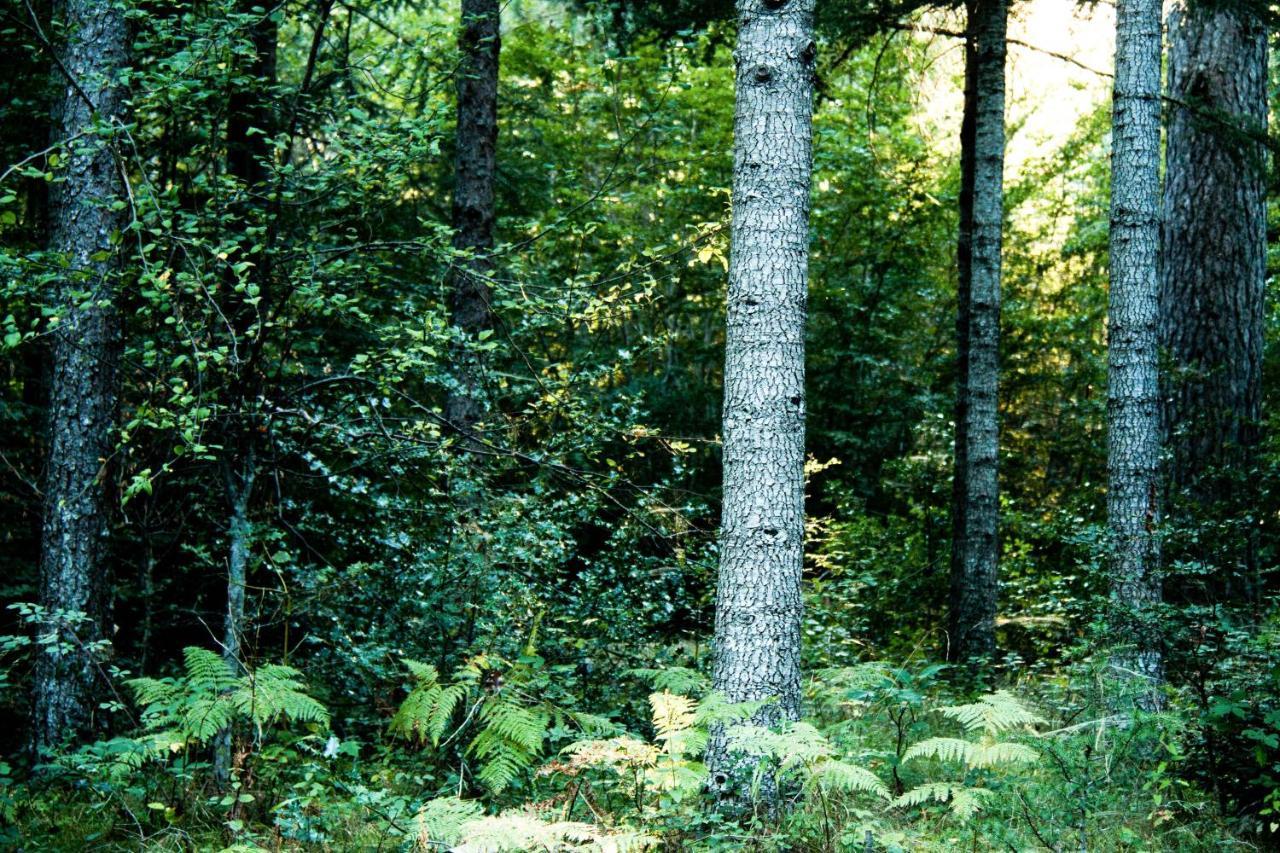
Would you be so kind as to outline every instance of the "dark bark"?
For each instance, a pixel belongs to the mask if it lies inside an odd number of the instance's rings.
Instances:
[[[974,0],[968,4],[964,113],[961,137],[962,177],[958,250],[957,375],[955,458],[952,509],[951,583],[948,658],[954,661],[979,660],[996,654],[995,624],[998,593],[999,544],[998,539],[998,373],[1003,205],[1004,112],[1007,0]]]
[[[1244,7],[1199,3],[1175,6],[1169,13],[1168,91],[1172,105],[1168,122],[1163,210],[1160,341],[1170,369],[1164,380],[1162,419],[1167,451],[1172,519],[1180,523],[1198,518],[1239,524],[1226,537],[1201,537],[1188,556],[1217,564],[1219,585],[1230,595],[1248,589],[1256,594],[1251,543],[1254,525],[1246,523],[1260,500],[1252,470],[1259,438],[1264,327],[1263,304],[1266,270],[1265,137],[1267,118],[1267,51],[1265,26]]]
[[[1161,598],[1159,529],[1161,508],[1158,469],[1160,455],[1158,365],[1158,285],[1161,34],[1161,0],[1120,0],[1118,5],[1113,102],[1110,237],[1110,284],[1108,318],[1108,504],[1110,570],[1112,594],[1112,643],[1118,648],[1113,659],[1119,675],[1132,682],[1140,706],[1156,707],[1163,669],[1156,610]]]
[[[460,40],[461,59],[457,74],[456,179],[452,212],[453,248],[460,253],[451,270],[450,303],[452,322],[464,341],[456,351],[455,387],[447,394],[445,416],[454,427],[470,434],[486,412],[480,361],[470,345],[480,333],[492,329],[491,290],[489,282],[493,271],[498,82],[500,49],[500,5],[498,0],[462,0]]]
[[[59,95],[54,122],[55,140],[70,140],[60,181],[51,190],[49,249],[65,258],[66,268],[57,285],[58,320],[52,331],[52,367],[49,391],[50,426],[40,570],[39,600],[48,620],[43,630],[55,633],[59,642],[39,647],[35,670],[32,741],[36,748],[55,746],[65,738],[86,734],[93,730],[97,665],[88,645],[103,639],[109,604],[107,557],[110,506],[108,470],[119,394],[119,366],[122,338],[117,304],[118,252],[128,218],[127,207],[113,208],[126,197],[121,168],[110,147],[113,131],[125,118],[125,94],[117,78],[128,58],[125,18],[117,6],[92,0],[65,0],[56,11],[67,28],[68,40],[58,48]],[[68,612],[85,614],[87,622],[62,618]]]
[[[723,500],[715,629],[714,687],[732,701],[767,701],[752,721],[768,727],[799,718],[801,696],[800,647],[804,514],[805,396],[804,369],[812,135],[811,124],[814,61],[813,0],[740,0],[736,61],[733,202],[723,409]],[[723,730],[715,732],[707,753],[713,788],[722,796],[743,802],[754,766],[735,755]],[[770,809],[777,806],[777,792],[767,779],[760,793]]]

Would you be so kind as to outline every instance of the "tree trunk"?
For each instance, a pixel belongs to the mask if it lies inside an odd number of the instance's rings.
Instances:
[[[770,727],[799,717],[801,696],[800,651],[802,565],[804,538],[804,460],[805,446],[804,349],[807,295],[813,70],[813,0],[739,0],[732,223],[723,412],[723,501],[715,633],[714,686],[731,701],[769,700],[753,721]],[[743,800],[753,767],[732,754],[723,731],[715,734],[707,754],[714,787],[722,797]],[[767,783],[763,793],[771,808],[777,795]]]
[[[950,610],[948,657],[954,661],[978,660],[994,656],[998,586],[998,365],[1003,205],[1004,112],[1007,0],[972,0],[968,5],[964,115],[961,138],[960,230],[958,248],[957,383]]]
[[[57,634],[58,643],[40,646],[35,669],[32,740],[34,747],[50,747],[93,728],[96,662],[86,646],[103,638],[108,604],[107,560],[109,499],[107,473],[118,401],[122,337],[117,305],[118,250],[128,218],[127,208],[113,209],[113,203],[126,197],[121,168],[109,147],[112,129],[125,117],[125,93],[116,78],[128,59],[124,13],[116,5],[88,0],[65,0],[57,9],[69,32],[68,42],[59,49],[59,69],[55,71],[60,89],[54,124],[55,141],[69,139],[61,181],[52,187],[50,203],[50,250],[65,257],[68,266],[58,285],[59,318],[52,335],[52,370],[49,394],[50,436],[41,555],[39,600],[47,616],[45,630]],[[72,612],[86,615],[86,621],[64,618]]]
[[[1162,397],[1172,503],[1198,509],[1201,518],[1242,524],[1225,535],[1229,542],[1200,541],[1198,557],[1228,570],[1217,577],[1230,595],[1241,587],[1258,594],[1253,582],[1251,534],[1256,525],[1247,523],[1259,500],[1251,470],[1259,437],[1264,329],[1263,303],[1266,271],[1265,138],[1267,118],[1267,50],[1265,25],[1242,7],[1176,5],[1169,13],[1168,89],[1173,106],[1168,123],[1162,255],[1160,340],[1171,368]]]
[[[1141,706],[1156,705],[1163,664],[1154,610],[1162,595],[1158,574],[1160,501],[1157,479],[1160,451],[1158,381],[1158,286],[1161,33],[1161,0],[1120,0],[1117,8],[1111,180],[1110,283],[1108,318],[1108,511],[1112,612],[1112,641],[1118,646],[1114,661],[1121,676],[1133,680]]]
[[[459,42],[462,57],[457,73],[456,180],[453,205],[453,247],[460,253],[451,272],[450,305],[453,324],[464,339],[457,351],[456,384],[446,398],[445,417],[454,427],[468,434],[473,431],[486,409],[478,356],[469,346],[477,335],[492,328],[490,277],[493,269],[492,250],[494,242],[498,80],[500,47],[500,5],[498,0],[462,0]]]
[[[271,92],[277,81],[278,24],[272,16],[263,12],[258,0],[243,0],[238,11],[254,20],[249,34],[254,56],[247,70],[255,82],[252,87],[236,90],[228,100],[227,143],[227,169],[240,183],[246,200],[241,209],[247,222],[262,216],[267,206],[263,201],[272,177],[273,136],[278,123]],[[243,667],[242,640],[246,629],[245,592],[252,530],[249,513],[256,473],[256,432],[253,415],[248,415],[249,424],[233,424],[222,466],[230,514],[228,523],[227,602],[223,630],[223,659],[231,670],[239,673]],[[230,780],[233,763],[233,732],[229,727],[216,735],[214,747],[215,780],[224,787]],[[272,261],[268,250],[248,255],[253,264],[250,272],[261,293],[267,295]],[[236,330],[240,336],[258,320],[257,308],[236,312]],[[243,411],[252,412],[256,406],[250,398],[258,395],[252,390],[240,402]],[[245,383],[251,387],[257,384],[256,376]]]
[[[229,543],[227,585],[227,608],[224,619],[223,658],[229,669],[238,674],[243,671],[242,642],[245,626],[245,594],[252,536],[252,527],[249,516],[249,507],[256,475],[256,458],[251,443],[237,472],[229,463],[224,471],[226,492],[231,511],[227,534]],[[233,732],[229,726],[217,734],[215,741],[215,778],[222,787],[230,780],[233,763]]]

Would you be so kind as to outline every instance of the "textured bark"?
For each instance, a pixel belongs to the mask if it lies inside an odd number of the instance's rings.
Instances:
[[[964,116],[962,130],[962,177],[958,253],[957,376],[948,657],[955,661],[989,658],[996,652],[995,625],[998,591],[998,439],[998,360],[1001,287],[1005,75],[1007,0],[974,0],[968,4]]]
[[[111,208],[124,194],[122,173],[108,145],[109,127],[124,120],[126,95],[116,81],[128,55],[123,13],[113,4],[81,0],[66,0],[57,10],[70,36],[59,50],[61,89],[54,122],[55,140],[81,137],[68,146],[62,180],[51,188],[49,250],[64,256],[68,265],[58,284],[59,321],[52,333],[52,368],[49,393],[50,433],[40,571],[39,601],[51,618],[44,630],[57,632],[60,643],[41,646],[35,668],[32,738],[34,747],[49,747],[93,729],[96,664],[84,645],[102,638],[108,608],[107,555],[110,500],[106,473],[118,403],[121,332],[117,306],[118,245],[128,212]],[[85,613],[90,620],[73,626],[55,616],[56,611]]]
[[[1162,658],[1153,609],[1162,596],[1158,573],[1159,551],[1160,495],[1157,481],[1160,451],[1158,367],[1158,287],[1161,31],[1161,0],[1118,0],[1113,105],[1110,236],[1110,284],[1108,318],[1108,507],[1113,642],[1121,649],[1114,660],[1120,672],[1138,681],[1143,704],[1153,704],[1162,674]]]
[[[461,59],[457,80],[456,178],[453,205],[453,247],[461,253],[451,272],[450,305],[453,324],[467,340],[492,327],[490,278],[493,270],[492,250],[494,241],[498,79],[500,47],[500,5],[498,0],[462,0],[462,21],[459,39]],[[478,357],[464,346],[458,349],[455,380],[458,386],[448,393],[444,417],[457,428],[470,434],[482,417],[486,409]]]
[[[1173,105],[1168,124],[1162,253],[1160,341],[1171,370],[1164,383],[1163,418],[1173,500],[1229,520],[1241,520],[1255,510],[1258,498],[1250,472],[1259,438],[1264,327],[1263,304],[1266,269],[1265,156],[1267,53],[1265,25],[1239,5],[1226,7],[1200,3],[1192,7],[1177,5],[1169,13],[1168,91]],[[1250,586],[1252,555],[1247,536],[1231,536],[1225,553],[1193,555],[1230,567],[1221,579],[1229,591],[1240,581]]]
[[[238,472],[229,467],[224,471],[226,494],[232,509],[227,533],[228,539],[227,609],[224,618],[223,659],[232,670],[238,673],[243,670],[242,641],[245,624],[245,599],[252,533],[249,509],[256,473],[256,459],[251,445]],[[229,727],[220,731],[215,740],[215,777],[222,786],[230,779],[233,760],[233,733]]]
[[[772,726],[799,717],[800,701],[801,580],[804,538],[804,457],[805,445],[804,344],[807,295],[813,65],[813,0],[740,0],[736,76],[733,201],[723,412],[723,500],[715,632],[714,686],[732,701],[771,700],[755,717],[755,723]],[[747,768],[727,750],[724,732],[716,733],[707,754],[713,785],[722,795],[742,798]]]

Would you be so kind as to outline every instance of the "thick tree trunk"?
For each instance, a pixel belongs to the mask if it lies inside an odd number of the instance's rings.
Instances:
[[[1241,522],[1256,511],[1258,497],[1251,472],[1259,436],[1264,328],[1263,303],[1266,270],[1265,137],[1267,118],[1267,51],[1265,26],[1241,6],[1177,5],[1169,13],[1168,90],[1173,105],[1168,123],[1162,255],[1160,340],[1171,367],[1162,397],[1173,514],[1180,503],[1218,520]],[[1225,568],[1218,581],[1230,593],[1254,588],[1250,536],[1254,525],[1227,535],[1228,542],[1199,541],[1212,552],[1193,555]]]
[[[453,205],[453,246],[460,254],[451,271],[450,306],[453,324],[467,342],[492,327],[490,278],[493,270],[492,251],[494,241],[497,111],[500,45],[500,0],[462,0],[460,36],[461,61],[457,73],[456,180]],[[445,417],[455,428],[470,433],[483,416],[486,406],[477,355],[464,344],[458,348],[455,383],[446,400]]]
[[[989,658],[996,652],[995,629],[998,589],[998,371],[1003,203],[1004,110],[1007,0],[973,0],[968,5],[965,96],[962,136],[962,176],[958,254],[957,382],[950,609],[948,656],[953,662]]]
[[[813,70],[813,0],[739,0],[732,226],[723,411],[723,501],[715,633],[714,686],[731,701],[770,700],[754,721],[769,727],[798,717],[800,709],[801,582],[804,538],[804,480],[805,426],[804,349],[807,295]],[[721,795],[741,800],[752,769],[729,752],[724,732],[717,732],[707,752],[713,785]],[[765,799],[775,796],[766,784]]]
[[[57,140],[69,140],[62,180],[53,186],[50,201],[50,250],[65,256],[68,266],[58,286],[59,318],[52,335],[52,370],[49,394],[50,436],[42,543],[39,599],[58,642],[41,646],[36,660],[32,740],[35,747],[50,747],[93,728],[95,662],[86,645],[102,638],[109,594],[106,559],[110,501],[106,473],[118,403],[121,330],[117,307],[118,248],[129,213],[112,205],[125,197],[121,167],[108,147],[112,128],[125,116],[125,95],[116,78],[128,59],[125,16],[116,5],[88,0],[65,0],[57,9],[69,32],[68,43],[59,50],[60,69],[55,72],[61,90],[53,129]],[[88,620],[77,624],[58,615],[73,612],[85,614]]]
[[[1154,610],[1160,600],[1159,555],[1160,497],[1157,478],[1160,454],[1158,356],[1158,286],[1161,33],[1161,0],[1118,0],[1113,102],[1112,181],[1110,236],[1110,283],[1108,324],[1108,508],[1113,641],[1119,649],[1114,660],[1119,673],[1135,681],[1140,704],[1150,707],[1157,703],[1157,687],[1162,677],[1162,657]]]

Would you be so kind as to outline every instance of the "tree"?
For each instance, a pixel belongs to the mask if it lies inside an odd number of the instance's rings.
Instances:
[[[56,10],[68,34],[55,59],[60,95],[55,107],[54,135],[65,152],[61,177],[51,190],[49,250],[66,264],[56,280],[49,410],[50,430],[40,568],[39,598],[53,642],[42,644],[36,662],[31,740],[35,747],[50,747],[93,728],[96,665],[92,645],[103,638],[110,596],[107,564],[110,499],[108,470],[120,387],[119,367],[122,339],[117,293],[120,248],[128,218],[123,172],[110,143],[126,117],[126,94],[118,76],[128,60],[125,15],[117,5],[86,0],[67,0]]]
[[[449,392],[445,407],[445,417],[454,428],[470,433],[483,415],[485,407],[476,354],[465,350],[467,341],[492,328],[491,291],[489,283],[493,268],[492,251],[494,241],[498,79],[500,47],[500,6],[498,0],[462,0],[459,44],[462,55],[457,74],[457,124],[454,198],[452,208],[453,246],[460,255],[453,268],[450,301],[452,322],[464,338],[456,379],[459,386]]]
[[[949,658],[956,661],[991,657],[996,651],[995,620],[997,606],[999,549],[998,436],[998,360],[1000,313],[1003,200],[1004,108],[1007,0],[972,0],[967,5],[965,97],[961,142],[960,228],[958,245],[957,380],[952,528]]]
[[[1154,626],[1155,608],[1161,598],[1158,528],[1161,508],[1157,478],[1160,452],[1158,381],[1158,289],[1161,27],[1160,0],[1120,0],[1117,8],[1114,88],[1113,92],[1110,233],[1110,286],[1108,312],[1108,511],[1113,642],[1125,648],[1114,659],[1120,671],[1139,682],[1139,702],[1149,707],[1157,703],[1154,687],[1162,677],[1162,655]]]
[[[723,410],[723,498],[715,630],[714,686],[732,701],[767,701],[754,720],[770,727],[798,717],[800,706],[801,581],[804,538],[804,350],[808,273],[808,228],[812,150],[813,0],[740,0],[736,79],[733,195]],[[709,747],[708,760],[714,786],[724,795],[742,797],[746,780],[722,730]]]
[[[1252,586],[1251,523],[1259,496],[1251,475],[1259,433],[1264,325],[1263,304],[1266,270],[1265,134],[1267,118],[1267,54],[1265,25],[1243,5],[1178,4],[1169,12],[1168,92],[1172,104],[1167,131],[1160,289],[1160,342],[1170,367],[1161,401],[1172,502],[1209,509],[1222,521],[1233,523],[1223,555],[1237,575],[1223,578],[1228,592],[1239,582]]]
[[[249,52],[243,70],[248,84],[237,88],[227,100],[226,165],[241,198],[237,207],[242,221],[264,229],[269,236],[261,242],[272,243],[277,219],[266,202],[274,172],[271,165],[277,120],[271,101],[277,78],[278,23],[274,13],[253,0],[241,0],[235,12],[246,22]],[[230,420],[221,463],[223,485],[230,511],[227,527],[227,604],[223,625],[222,656],[228,667],[239,674],[243,666],[242,640],[245,630],[245,604],[253,529],[249,511],[257,472],[256,427],[252,417]],[[251,264],[247,274],[257,294],[270,294],[272,252],[250,249],[243,258]],[[249,331],[261,320],[255,304],[239,299],[230,312],[234,334],[248,342],[254,337]],[[224,784],[229,780],[232,760],[232,731],[228,727],[219,732],[215,742],[215,769],[218,780]],[[248,371],[235,386],[242,399],[236,401],[245,413],[253,410],[257,381],[254,371]],[[228,290],[237,292],[233,275]]]

